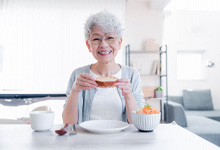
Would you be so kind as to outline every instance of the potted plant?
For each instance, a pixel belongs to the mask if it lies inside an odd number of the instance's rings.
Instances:
[[[155,92],[155,97],[158,98],[162,98],[163,93],[162,88],[163,87],[160,87],[156,89]]]

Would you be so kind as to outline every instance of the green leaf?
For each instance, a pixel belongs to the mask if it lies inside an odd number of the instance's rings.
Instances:
[[[150,108],[152,106],[148,105],[143,106],[146,108]]]
[[[156,89],[159,91],[162,91],[162,88],[160,87]]]

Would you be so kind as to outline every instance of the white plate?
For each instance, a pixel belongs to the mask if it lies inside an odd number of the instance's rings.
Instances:
[[[92,121],[87,121],[80,124],[81,127],[88,131],[96,133],[115,133],[125,129],[129,126],[129,124],[125,122],[112,120],[90,120]]]

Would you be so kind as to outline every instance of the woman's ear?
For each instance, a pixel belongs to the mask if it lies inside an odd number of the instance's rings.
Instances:
[[[121,37],[119,40],[119,49],[120,51],[121,47],[123,39]]]
[[[91,49],[89,41],[87,39],[86,44],[89,51],[90,52],[92,52]]]

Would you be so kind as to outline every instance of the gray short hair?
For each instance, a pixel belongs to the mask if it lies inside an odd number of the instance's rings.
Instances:
[[[92,28],[97,25],[99,27],[104,31],[102,32],[109,33],[116,33],[119,40],[122,36],[123,29],[121,24],[118,19],[114,15],[109,12],[105,11],[103,11],[98,13],[90,15],[85,24],[84,31],[85,36],[85,40],[87,40],[89,39]]]

